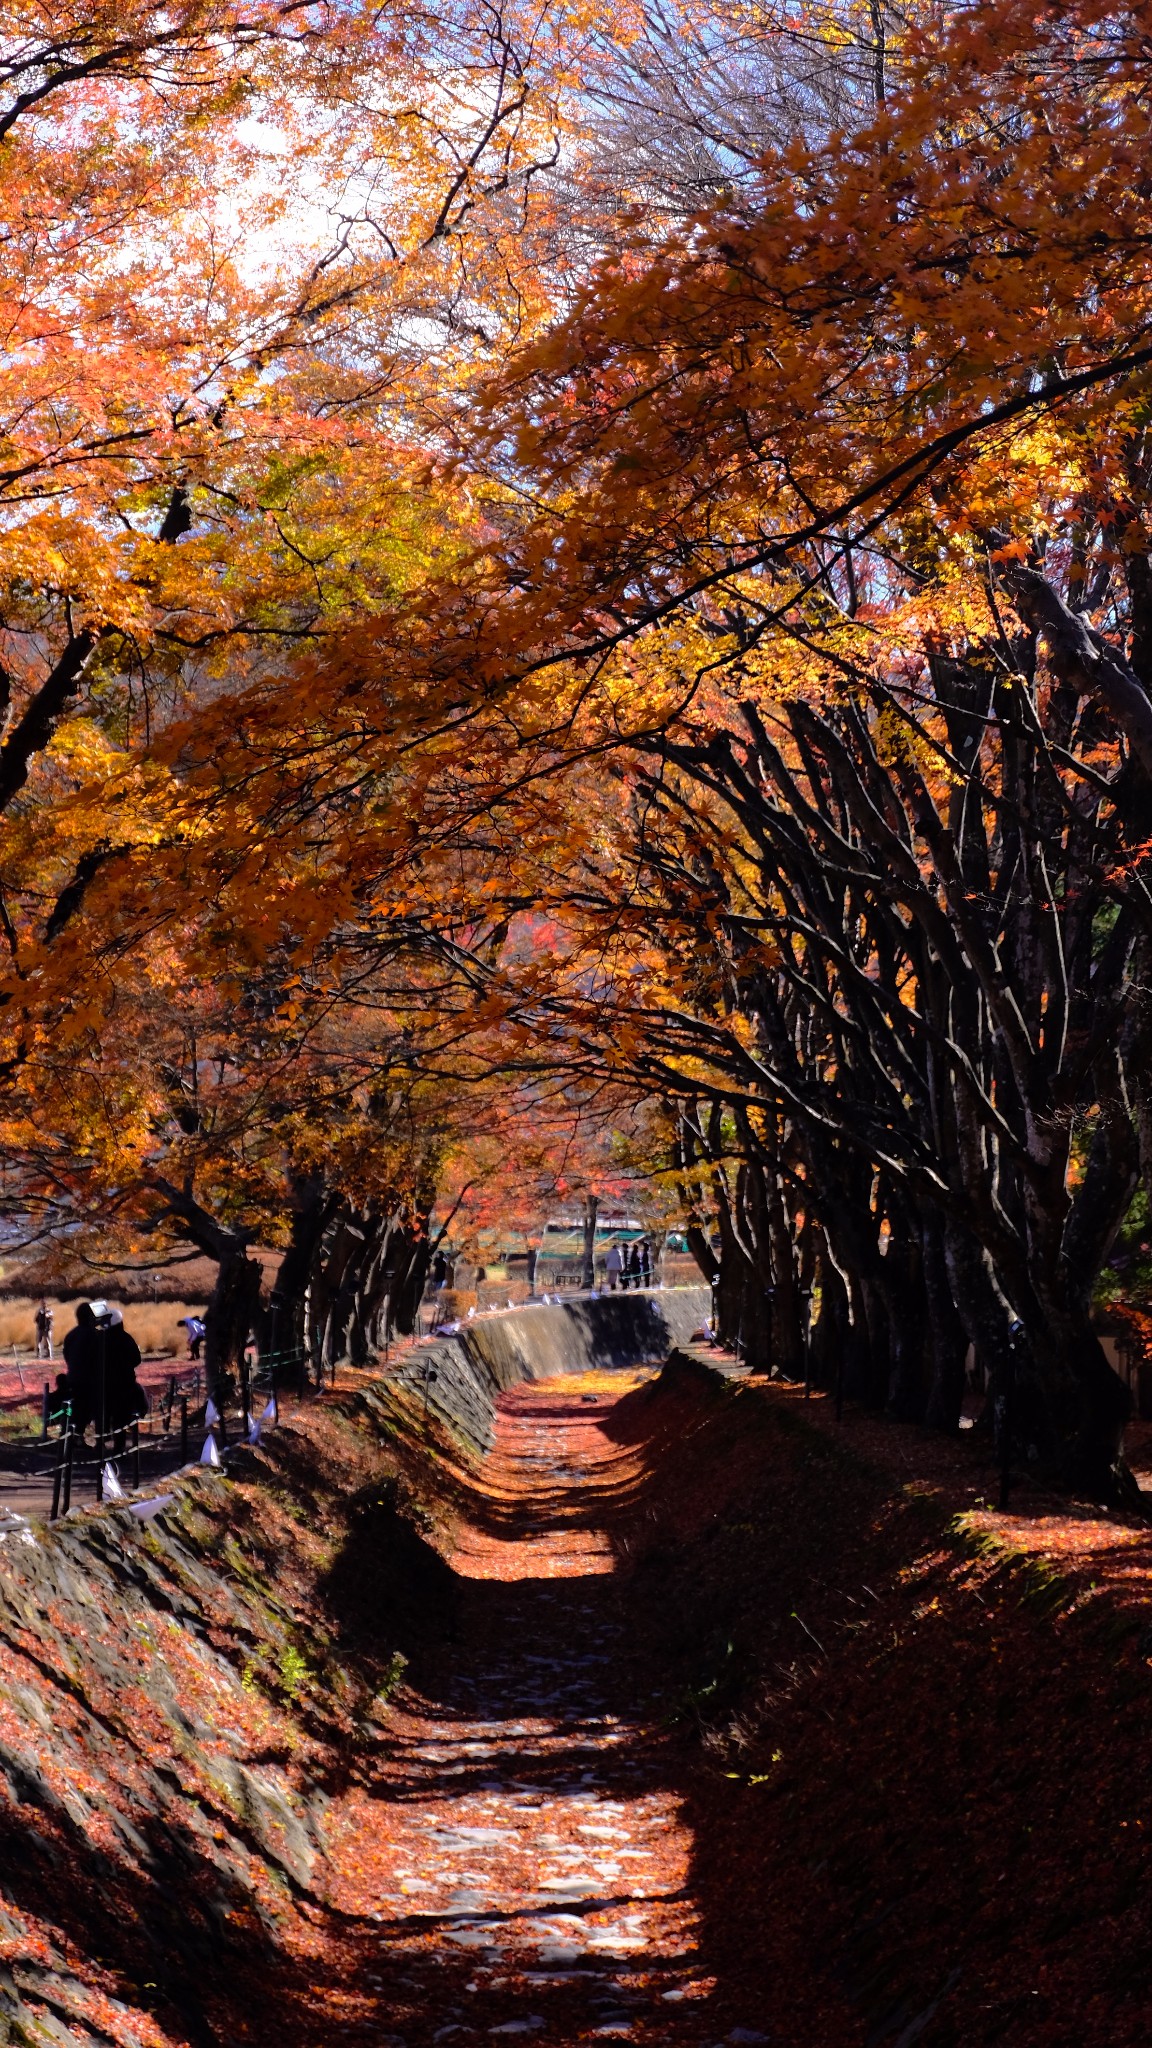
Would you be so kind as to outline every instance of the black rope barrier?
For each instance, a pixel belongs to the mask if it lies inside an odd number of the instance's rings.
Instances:
[[[52,1478],[51,1522],[69,1513],[74,1482],[81,1473],[94,1473],[96,1502],[101,1504],[107,1496],[109,1466],[119,1481],[118,1461],[131,1460],[133,1488],[141,1485],[142,1426],[157,1453],[167,1441],[179,1439],[179,1468],[189,1464],[191,1430],[201,1418],[222,1449],[228,1449],[228,1405],[222,1388],[211,1394],[202,1366],[198,1366],[169,1374],[161,1387],[143,1388],[147,1404],[144,1414],[117,1430],[98,1431],[90,1448],[84,1433],[75,1428],[71,1403],[66,1398],[54,1405],[51,1383],[44,1384],[39,1445],[52,1448],[52,1463],[30,1468],[30,1478]],[[270,1404],[272,1424],[279,1422],[281,1392],[288,1385],[303,1399],[312,1380],[312,1362],[305,1348],[245,1357],[239,1369],[238,1398],[231,1412],[242,1424],[244,1441],[249,1441]],[[315,1367],[315,1392],[322,1392],[330,1374],[322,1360]],[[336,1385],[336,1365],[331,1366],[331,1385]],[[214,1418],[209,1424],[205,1412],[210,1404]],[[59,1432],[53,1444],[53,1425]]]

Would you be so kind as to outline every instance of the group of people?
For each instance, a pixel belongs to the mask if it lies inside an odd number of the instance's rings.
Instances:
[[[651,1283],[652,1268],[651,1249],[646,1237],[625,1246],[617,1240],[613,1240],[607,1251],[605,1263],[608,1291],[616,1291],[618,1286],[625,1290],[632,1286],[639,1289],[648,1287]]]
[[[50,1412],[59,1424],[68,1413],[73,1427],[81,1436],[90,1423],[102,1434],[119,1433],[147,1412],[147,1399],[136,1377],[142,1354],[137,1343],[124,1326],[121,1310],[107,1303],[82,1301],[77,1307],[75,1325],[65,1335],[62,1348],[65,1371],[57,1376]],[[54,1360],[54,1306],[42,1297],[34,1313],[37,1358]],[[192,1313],[178,1320],[187,1332],[190,1359],[199,1360],[206,1333],[204,1317]]]
[[[106,1304],[83,1301],[77,1305],[75,1326],[64,1337],[63,1352],[66,1371],[56,1379],[56,1413],[60,1413],[68,1403],[73,1429],[81,1436],[92,1423],[99,1434],[118,1434],[147,1412],[147,1399],[135,1375],[142,1358],[139,1346],[124,1326],[121,1311]]]

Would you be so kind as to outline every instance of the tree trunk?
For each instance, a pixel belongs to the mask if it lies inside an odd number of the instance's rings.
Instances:
[[[250,1333],[259,1320],[262,1277],[260,1265],[249,1257],[246,1244],[237,1242],[226,1247],[220,1252],[217,1278],[205,1314],[205,1364],[208,1384],[219,1407],[230,1392],[233,1371],[242,1358]]]
[[[893,1416],[902,1421],[923,1422],[929,1397],[924,1355],[928,1320],[921,1237],[901,1201],[889,1204],[890,1237],[884,1263],[885,1290],[890,1358],[888,1406]]]
[[[922,1256],[928,1324],[930,1380],[925,1420],[931,1427],[951,1434],[959,1431],[964,1394],[968,1337],[954,1303],[945,1259],[943,1226],[938,1213],[928,1210],[922,1219]]]
[[[849,1295],[846,1285],[828,1250],[826,1240],[822,1239],[817,1262],[819,1309],[809,1346],[811,1375],[814,1385],[842,1394],[846,1384],[851,1335]],[[804,1376],[802,1363],[800,1372],[785,1376],[800,1378]]]
[[[1147,1504],[1123,1457],[1124,1432],[1133,1410],[1130,1390],[1112,1369],[1091,1326],[1086,1322],[1073,1340],[1073,1363],[1079,1390],[1079,1411],[1063,1464],[1063,1476],[1067,1484],[1095,1499],[1147,1513]]]
[[[201,1205],[187,1187],[179,1188],[157,1174],[150,1185],[167,1203],[169,1215],[198,1249],[217,1264],[217,1277],[205,1313],[205,1366],[209,1388],[219,1393],[218,1406],[227,1392],[232,1369],[238,1366],[253,1328],[259,1326],[262,1274],[259,1264],[248,1255],[252,1236],[247,1231],[225,1228]]]
[[[773,1171],[768,1186],[772,1285],[772,1355],[770,1363],[787,1379],[797,1381],[805,1378],[806,1344],[801,1328],[799,1308],[800,1303],[794,1231],[779,1174]]]
[[[423,1230],[406,1224],[396,1230],[394,1259],[390,1261],[390,1276],[388,1296],[390,1327],[406,1335],[414,1330],[431,1260],[431,1245],[425,1217]]]
[[[1124,1432],[1132,1411],[1130,1390],[1110,1366],[1087,1314],[1073,1311],[1028,1325],[1017,1339],[1011,1411],[1012,1453],[1040,1475],[1105,1504],[1145,1507],[1142,1498],[1123,1460]]]
[[[307,1350],[305,1300],[313,1278],[317,1249],[332,1217],[336,1198],[316,1179],[298,1182],[289,1243],[283,1254],[263,1324],[264,1348],[271,1354]]]

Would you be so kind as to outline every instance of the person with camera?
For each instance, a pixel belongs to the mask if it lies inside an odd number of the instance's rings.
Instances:
[[[36,1359],[46,1358],[51,1362],[54,1356],[53,1345],[53,1326],[54,1310],[42,1296],[35,1313],[34,1323],[36,1338]]]

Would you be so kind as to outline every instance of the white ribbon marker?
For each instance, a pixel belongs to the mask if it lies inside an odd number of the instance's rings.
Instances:
[[[175,1495],[163,1495],[146,1500],[129,1503],[129,1512],[141,1520],[148,1521],[173,1504]]]

